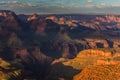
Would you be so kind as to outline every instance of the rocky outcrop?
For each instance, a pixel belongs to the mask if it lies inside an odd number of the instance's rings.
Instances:
[[[112,80],[119,80],[120,78],[120,70],[119,66],[120,66],[119,64],[115,65],[101,65],[97,66],[99,65],[95,66],[92,66],[84,68],[82,72],[75,76],[74,75],[74,79],[72,80],[91,80],[89,79],[94,80],[101,80],[105,79]]]
[[[87,41],[91,48],[108,48],[109,46],[109,45],[106,40],[93,39],[84,39]]]
[[[115,48],[119,48],[120,46],[120,40],[112,40],[113,42],[113,47]]]
[[[112,55],[112,53],[110,52],[103,52],[105,51],[94,49],[96,50],[92,49],[87,49],[89,50],[84,50],[80,52],[77,56],[77,57],[84,56],[93,56],[106,57],[111,57]]]
[[[27,19],[27,21],[31,21],[32,20],[38,19],[38,15],[36,14],[32,14],[34,15],[30,15]]]
[[[57,21],[59,19],[55,16],[50,16],[45,18],[48,20],[48,19],[53,21]]]
[[[2,17],[4,18],[0,18],[0,25],[3,29],[4,27],[4,30],[8,31],[6,30],[13,30],[16,31],[14,30],[18,31],[21,30],[21,26],[22,27],[27,24],[22,25],[24,24],[22,22],[15,13],[11,11],[3,11],[5,10],[1,11],[0,10],[1,16]]]
[[[73,28],[69,27],[73,25],[68,26],[68,25],[57,24],[57,22],[56,22],[58,19],[56,16],[52,16],[45,18],[39,18],[39,16],[35,14],[34,14],[30,16],[26,17],[27,18],[27,22],[25,23],[22,22],[14,12],[8,11],[0,11],[1,12],[1,16],[6,16],[7,14],[7,17],[6,17],[0,21],[0,34],[5,34],[4,36],[5,38],[7,34],[7,38],[9,39],[9,33],[10,35],[13,31],[17,37],[18,35],[18,39],[16,38],[13,40],[12,38],[12,43],[15,42],[15,45],[14,45],[16,48],[16,43],[19,43],[20,46],[21,42],[23,42],[23,45],[31,46],[36,45],[41,47],[41,51],[46,53],[50,55],[50,53],[53,54],[53,52],[58,54],[55,55],[61,57],[75,57],[78,52],[84,49],[101,48],[119,48],[120,46],[120,41],[118,40],[104,39],[106,38],[101,39],[97,39],[97,35],[98,35],[100,34],[99,32],[97,33],[96,30],[93,29],[85,26],[83,26],[80,24],[76,27]],[[59,21],[63,23],[63,22],[67,22],[67,18],[61,17],[60,19],[59,17]],[[96,35],[95,38],[88,38],[93,34],[95,34]],[[75,23],[77,22],[73,20],[69,22]],[[16,39],[17,41],[14,40]],[[20,41],[21,40],[22,40],[24,41]],[[8,41],[7,39],[6,41]]]
[[[10,15],[10,14],[14,12],[7,10],[0,10],[0,17],[6,17]]]
[[[112,61],[106,60],[108,61],[104,60],[97,60],[96,66],[97,65],[112,65],[119,64],[120,62],[120,61]]]
[[[85,39],[86,41],[86,43],[87,41],[91,49],[92,48],[119,48],[120,46],[120,41],[116,39],[117,40],[111,40],[107,39],[109,40],[105,39]]]
[[[22,49],[17,50],[15,54],[15,57],[19,59],[20,59],[21,63],[24,65],[24,69],[31,72],[30,74],[29,72],[29,75],[36,76],[36,78],[41,80],[42,78],[42,80],[49,74],[50,70],[51,66],[50,68],[52,62],[52,58],[49,57],[43,54],[40,50],[41,49],[37,47],[35,48],[34,49],[29,51],[29,50],[24,48]]]

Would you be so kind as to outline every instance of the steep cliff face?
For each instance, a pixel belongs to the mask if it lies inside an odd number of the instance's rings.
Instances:
[[[73,41],[67,42],[65,41],[61,42],[57,42],[57,40],[52,43],[51,44],[50,46],[52,47],[53,51],[56,51],[56,53],[60,53],[62,57],[67,57],[72,58],[76,56],[79,51],[86,49],[92,49],[103,48],[107,48],[105,49],[110,48],[120,48],[119,44],[120,42],[118,41],[110,40],[106,40],[102,39],[104,40],[100,39],[101,40],[97,39],[85,39],[83,40]]]
[[[7,17],[11,11],[7,10],[0,10],[0,16],[3,17]]]
[[[1,20],[7,19],[11,20],[15,19],[16,21],[17,16],[14,12],[7,10],[0,10],[0,17],[4,17],[5,18]]]
[[[37,14],[33,14],[33,15],[28,16],[27,21],[29,21],[33,20],[38,19],[38,15]]]
[[[22,21],[20,21],[18,17],[14,12],[10,11],[0,11],[0,15],[1,13],[0,17],[2,17],[0,23],[0,27],[1,25],[4,29],[13,30],[20,30],[23,25],[22,26]]]
[[[119,80],[120,78],[120,74],[119,76],[120,72],[119,64],[116,65],[108,65],[94,66],[88,67],[84,69],[83,70],[80,74],[76,75],[73,80],[90,80],[91,79],[92,80],[97,79],[101,80],[105,79],[114,80]]]
[[[41,51],[50,56],[53,55],[51,56],[55,58],[62,57],[67,57],[71,58],[75,57],[78,52],[84,49],[99,48],[118,48],[120,47],[120,43],[119,39],[107,39],[105,36],[107,36],[90,27],[83,26],[80,24],[76,24],[79,26],[72,28],[72,24],[71,26],[64,24],[58,24],[57,21],[57,17],[53,16],[54,17],[40,18],[39,17],[39,16],[35,14],[34,14],[30,16],[26,17],[26,22],[22,21],[14,12],[10,11],[0,11],[0,16],[5,18],[1,18],[0,21],[0,35],[4,35],[2,36],[5,37],[0,39],[3,40],[5,39],[7,42],[9,38],[9,35],[13,32],[17,35],[20,40],[22,40],[23,45],[28,46],[26,47],[34,46],[32,47],[37,46],[41,47]],[[60,21],[66,22],[67,20],[68,19],[60,18]],[[99,36],[103,36],[104,37],[103,38],[97,39]],[[76,22],[72,21],[70,22],[74,23]],[[7,34],[7,38],[6,39],[6,34]],[[94,35],[94,39],[93,37]],[[16,43],[15,45],[17,45]]]
[[[120,40],[117,40],[113,39],[112,42],[113,40],[113,47],[116,48],[120,48]]]
[[[108,48],[110,49],[89,49],[81,51],[80,51],[74,59],[68,59],[62,58],[54,60],[52,65],[53,69],[52,67],[53,72],[51,72],[51,76],[53,80],[55,78],[56,80],[62,78],[60,79],[71,80],[84,80],[97,79],[95,80],[99,79],[101,80],[104,79],[109,79],[113,80],[112,79],[116,80],[120,78],[119,74],[120,74],[119,66],[120,64],[120,57],[119,53],[120,55],[120,51],[119,47],[118,49],[112,49]],[[56,75],[56,77],[52,77],[54,76]],[[113,54],[114,52],[114,56]]]
[[[109,46],[109,45],[106,40],[93,39],[86,39],[86,40],[92,49],[93,48],[108,48]]]
[[[31,29],[35,31],[36,39],[37,40],[39,41],[38,42],[43,42],[42,45],[42,51],[46,53],[47,54],[49,53],[47,52],[53,53],[57,53],[56,55],[52,55],[52,56],[61,57],[67,57],[71,58],[75,57],[78,52],[84,49],[101,48],[115,48],[113,47],[119,48],[119,41],[117,41],[106,39],[100,39],[86,38],[84,39],[83,36],[86,37],[90,35],[87,33],[91,33],[90,34],[95,32],[95,30],[88,28],[83,27],[85,26],[80,26],[76,28],[72,29],[70,29],[70,27],[62,25],[59,25],[52,21],[53,20],[46,19],[48,20],[42,19],[36,19],[31,21],[30,22],[31,26],[30,24]],[[49,51],[45,51],[46,48]],[[79,39],[79,38],[83,38],[83,39]],[[39,38],[39,40],[37,39]],[[48,45],[45,45],[46,44]]]
[[[118,38],[118,40],[108,39],[109,40],[105,39],[85,39],[88,43],[91,48],[119,48],[120,43],[119,45],[120,42]]]

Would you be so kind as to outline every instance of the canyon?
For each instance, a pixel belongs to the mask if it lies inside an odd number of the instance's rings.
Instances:
[[[116,70],[116,66],[120,63],[119,61],[120,35],[120,31],[119,22],[120,16],[118,15],[93,15],[71,14],[58,14],[54,15],[54,14],[43,15],[33,14],[34,15],[17,14],[12,11],[6,10],[0,10],[0,75],[3,75],[3,79],[6,75],[9,80],[19,80],[18,78],[22,79],[23,80],[27,78],[38,80],[49,80],[47,79],[56,80],[73,80],[71,79],[77,80],[84,76],[86,76],[90,74],[90,72],[89,68],[92,69],[104,65],[116,65],[115,68]],[[88,72],[89,74],[82,74],[85,73]],[[82,80],[88,79],[88,77]]]

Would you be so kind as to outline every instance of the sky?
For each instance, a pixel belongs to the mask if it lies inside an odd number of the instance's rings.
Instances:
[[[43,14],[58,14],[69,13],[67,14],[76,13],[81,13],[94,14],[98,13],[107,14],[120,14],[120,0],[0,0],[0,10],[11,10],[19,14],[30,14],[34,13]]]

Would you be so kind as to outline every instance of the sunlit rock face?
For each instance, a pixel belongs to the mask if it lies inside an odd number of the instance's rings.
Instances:
[[[36,14],[32,14],[34,15],[30,15],[27,19],[27,21],[29,21],[34,20],[38,18],[38,15]]]
[[[89,44],[91,47],[92,48],[108,48],[109,46],[109,45],[106,40],[93,39],[86,39],[86,40]]]
[[[99,63],[103,65],[100,65],[90,66],[83,69],[82,72],[81,72],[75,76],[74,76],[73,80],[82,80],[97,79],[101,80],[104,79],[119,80],[120,76],[119,73],[120,75],[120,71],[119,64],[116,63],[118,62],[112,62],[112,64],[110,64],[102,60],[98,61],[101,62]]]
[[[46,17],[46,19],[49,19],[53,21],[57,21],[59,19],[55,16],[48,16],[50,17]]]
[[[7,10],[0,10],[0,16],[7,17],[8,16],[12,13],[14,12]]]
[[[114,41],[113,46],[115,48],[119,48],[120,46],[120,40],[116,40],[118,41]]]
[[[86,41],[86,43],[87,41],[91,49],[92,48],[119,48],[120,46],[120,41],[118,40],[112,40],[98,39],[85,39]]]

